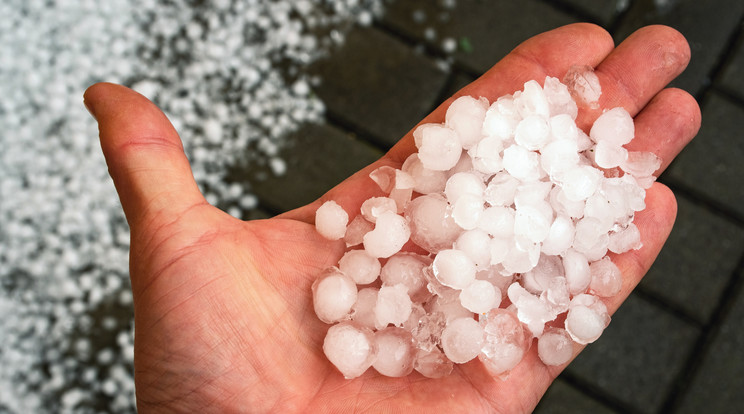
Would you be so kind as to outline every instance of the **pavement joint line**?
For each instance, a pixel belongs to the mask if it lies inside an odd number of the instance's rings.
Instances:
[[[659,411],[660,414],[673,413],[679,408],[683,397],[703,365],[704,359],[710,352],[717,337],[723,322],[729,314],[739,294],[744,288],[744,254],[741,254],[736,267],[733,271],[717,305],[708,323],[703,328],[701,333],[691,351],[687,360],[673,382],[669,392]]]
[[[329,109],[326,109],[325,116],[326,123],[337,128],[342,130],[346,133],[352,135],[354,139],[367,143],[380,150],[385,153],[392,147],[385,143],[385,140],[368,131],[362,126],[358,125],[346,120],[339,114]]]
[[[721,53],[709,72],[706,77],[704,86],[694,95],[698,101],[702,103],[702,98],[711,90],[718,79],[722,74],[727,64],[731,62],[736,51],[735,51],[734,47],[741,36],[744,35],[744,15],[741,15],[738,23],[726,41]]]
[[[707,209],[711,212],[734,223],[740,227],[744,227],[744,216],[722,203],[707,195],[702,193],[686,184],[682,180],[667,176],[664,176],[660,182],[666,185],[672,190],[675,195],[683,196],[690,201]]]
[[[632,290],[638,297],[665,312],[699,329],[701,329],[707,323],[692,315],[684,309],[668,299],[648,290],[641,285],[638,285]]]
[[[449,71],[445,80],[437,96],[432,105],[429,109],[428,113],[430,113],[437,109],[444,102],[450,97],[449,92],[453,85],[458,71],[456,70]]]
[[[738,92],[731,89],[722,84],[714,83],[709,91],[712,93],[715,93],[735,104],[739,106],[744,107],[744,95],[739,94]]]
[[[582,379],[565,369],[560,375],[560,378],[576,390],[600,403],[606,407],[620,413],[631,413],[629,414],[641,413],[638,409],[626,402],[602,390],[590,382]]]

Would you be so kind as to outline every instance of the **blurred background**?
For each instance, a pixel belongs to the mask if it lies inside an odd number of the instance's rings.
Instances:
[[[679,212],[675,229],[651,272],[616,314],[604,335],[567,368],[538,406],[537,413],[653,413],[744,412],[744,292],[742,288],[744,241],[744,141],[741,137],[744,120],[744,3],[739,0],[482,0],[107,0],[4,0],[0,5],[0,212],[0,412],[133,412],[131,296],[127,274],[128,230],[98,145],[96,126],[81,104],[84,88],[97,81],[115,81],[132,87],[154,100],[167,113],[181,134],[198,182],[209,201],[240,219],[264,219],[312,201],[356,170],[377,159],[426,114],[530,36],[571,22],[592,21],[611,31],[617,43],[642,25],[662,23],[679,29],[692,45],[692,62],[673,85],[694,94],[704,112],[701,133],[660,178],[678,196]]]

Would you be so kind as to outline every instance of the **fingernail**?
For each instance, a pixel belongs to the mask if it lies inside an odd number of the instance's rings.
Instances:
[[[84,102],[83,102],[85,107],[92,117],[97,121],[97,118],[93,107],[88,101],[84,100]]]

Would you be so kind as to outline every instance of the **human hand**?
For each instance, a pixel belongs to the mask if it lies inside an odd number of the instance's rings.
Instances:
[[[177,134],[164,115],[144,97],[118,85],[96,84],[86,91],[85,102],[99,122],[102,147],[131,229],[130,271],[135,307],[135,378],[139,411],[230,412],[354,412],[358,411],[457,412],[530,412],[564,366],[552,367],[541,364],[534,346],[506,380],[493,379],[478,360],[457,366],[449,377],[428,380],[417,373],[403,378],[387,378],[370,370],[358,379],[346,380],[323,356],[322,341],[328,327],[314,316],[310,285],[321,270],[337,263],[344,250],[343,243],[325,240],[313,229],[314,212],[323,201],[333,199],[350,212],[358,211],[362,202],[380,191],[367,175],[382,164],[397,167],[416,149],[410,132],[380,160],[339,184],[316,202],[268,220],[242,222],[209,205],[198,191]],[[572,64],[593,65],[603,87],[599,110],[582,109],[576,122],[585,129],[606,108],[621,106],[635,117],[636,137],[628,149],[655,152],[663,161],[662,170],[697,132],[701,116],[695,100],[683,90],[661,89],[684,69],[689,59],[689,48],[681,34],[660,25],[639,30],[615,49],[611,37],[600,27],[577,23],[530,38],[478,79],[455,95],[483,96],[491,100],[519,89],[529,79],[543,80],[546,75],[561,78]],[[646,193],[647,208],[634,218],[642,236],[643,248],[611,257],[624,274],[621,293],[604,301],[613,313],[650,267],[671,229],[677,208],[673,196],[666,187],[656,182]],[[452,97],[421,122],[441,122]]]

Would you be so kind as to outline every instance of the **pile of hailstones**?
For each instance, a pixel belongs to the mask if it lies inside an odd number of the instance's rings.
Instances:
[[[324,271],[313,284],[314,309],[319,319],[331,325],[322,347],[327,357],[346,378],[358,377],[371,366],[384,376],[401,377],[415,370],[432,379],[450,374],[454,363],[465,363],[478,357],[493,375],[504,377],[518,364],[536,337],[539,356],[546,365],[562,365],[573,357],[574,345],[595,342],[611,320],[601,297],[611,297],[621,290],[621,273],[606,252],[620,253],[641,247],[639,230],[632,222],[635,212],[645,209],[645,191],[654,181],[653,173],[660,167],[660,160],[652,153],[629,151],[622,147],[634,137],[634,123],[628,112],[619,107],[604,112],[593,125],[588,136],[576,126],[577,105],[569,88],[557,79],[548,77],[543,88],[535,80],[525,83],[524,90],[499,98],[492,105],[484,98],[460,97],[449,106],[444,124],[423,124],[413,132],[418,153],[412,154],[399,169],[381,167],[369,174],[387,196],[367,199],[351,222],[345,210],[332,200],[325,203],[316,211],[316,228],[325,238],[344,241],[349,249],[335,266]]]

